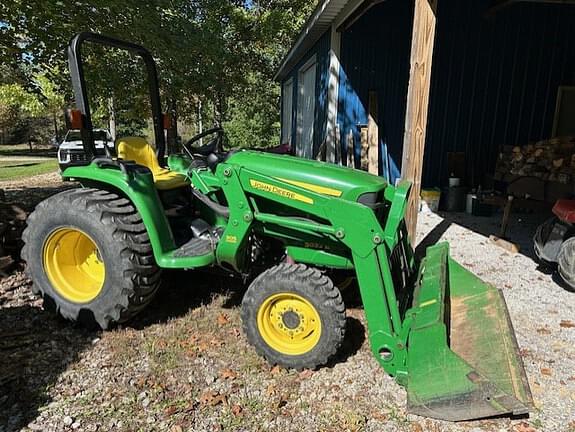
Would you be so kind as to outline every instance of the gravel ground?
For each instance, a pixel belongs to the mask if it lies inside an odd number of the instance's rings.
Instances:
[[[452,431],[575,432],[575,329],[568,324],[575,320],[575,295],[558,286],[550,275],[539,272],[530,255],[530,236],[540,217],[515,217],[510,229],[511,237],[522,244],[525,254],[512,255],[490,244],[484,236],[497,231],[497,218],[471,218],[460,214],[444,219],[436,214],[421,214],[420,237],[449,239],[453,256],[467,268],[504,290],[537,407],[528,419],[503,418],[472,422],[451,423],[435,421],[406,414],[406,392],[387,376],[372,357],[366,340],[364,315],[352,292],[344,292],[348,307],[348,330],[342,352],[330,365],[315,371],[294,372],[267,365],[247,344],[240,330],[239,306],[243,287],[234,281],[195,272],[166,272],[166,283],[148,310],[128,324],[104,333],[80,329],[42,309],[41,302],[30,295],[30,283],[20,272],[0,281],[0,431],[32,430],[53,431],[237,431],[266,430],[275,431]],[[42,183],[35,183],[33,197],[41,196]],[[22,185],[11,185],[7,195],[16,192]],[[54,193],[53,186],[43,193]]]
[[[11,192],[11,196],[10,200],[20,201],[24,199],[29,200],[25,195],[29,193],[29,190],[37,187],[42,189],[61,188],[67,184],[62,182],[59,172],[52,172],[31,177],[14,180],[8,180],[0,181],[0,188],[4,189],[8,192]]]

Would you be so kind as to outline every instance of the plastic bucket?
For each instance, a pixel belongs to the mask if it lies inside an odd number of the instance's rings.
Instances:
[[[441,196],[441,192],[440,189],[424,189],[421,191],[422,209],[423,211],[426,207],[429,211],[433,212],[437,212],[439,208],[439,204]]]

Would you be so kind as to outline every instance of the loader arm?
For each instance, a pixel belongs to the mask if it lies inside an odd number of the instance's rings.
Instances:
[[[226,231],[234,242],[218,251],[218,259],[238,265],[236,257],[241,249],[241,240],[249,230],[247,224],[257,231],[283,240],[290,255],[299,262],[333,268],[354,268],[365,312],[371,349],[380,365],[401,384],[407,386],[410,412],[448,420],[461,420],[527,412],[532,403],[530,392],[505,303],[499,291],[471,274],[449,257],[448,244],[440,244],[428,249],[428,255],[417,265],[405,227],[404,216],[411,186],[409,182],[402,182],[396,188],[386,185],[378,190],[368,185],[363,192],[354,190],[347,195],[322,185],[308,183],[307,178],[295,180],[278,167],[278,175],[266,168],[245,163],[236,164],[233,156],[229,162],[217,167],[227,200],[239,207]],[[379,193],[378,202],[373,205],[362,204],[361,197],[369,193]],[[250,151],[241,155],[241,163],[248,159]]]

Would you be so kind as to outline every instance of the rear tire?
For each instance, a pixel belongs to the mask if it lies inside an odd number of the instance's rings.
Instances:
[[[29,217],[23,234],[24,246],[21,257],[27,262],[26,272],[33,282],[33,291],[43,297],[45,305],[54,307],[63,318],[106,329],[113,324],[127,321],[143,309],[152,299],[160,285],[161,273],[155,262],[148,234],[139,214],[130,201],[112,192],[94,189],[74,189],[57,194],[40,203]],[[87,257],[90,246],[95,250]]]
[[[345,306],[340,293],[329,278],[316,269],[300,264],[282,263],[267,270],[258,276],[249,287],[243,299],[241,312],[244,331],[248,340],[269,363],[300,370],[306,368],[312,369],[325,364],[338,350],[344,338],[346,321]]]
[[[538,262],[543,268],[550,269],[555,265],[555,262],[550,261],[540,255],[554,226],[558,221],[557,217],[553,216],[538,226],[534,235],[533,240],[533,246],[536,257]]]
[[[566,288],[570,291],[575,291],[575,237],[571,237],[562,243],[558,256],[558,273],[566,285]]]

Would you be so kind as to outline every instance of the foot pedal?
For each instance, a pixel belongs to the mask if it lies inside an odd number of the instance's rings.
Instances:
[[[173,257],[193,257],[207,255],[214,252],[216,244],[211,238],[201,237],[195,237],[177,249],[174,253]]]

